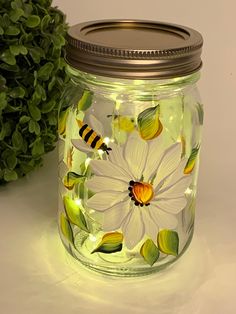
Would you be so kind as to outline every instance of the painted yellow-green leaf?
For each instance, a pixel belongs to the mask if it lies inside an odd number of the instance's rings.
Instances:
[[[184,170],[184,174],[190,174],[193,170],[195,166],[196,161],[198,154],[200,146],[196,146],[198,147],[193,148],[191,152],[190,156],[188,160]]]
[[[69,108],[66,110],[61,112],[60,114],[58,127],[58,131],[61,136],[64,136],[66,131],[66,124],[69,112]]]
[[[160,251],[168,255],[172,255],[176,256],[178,255],[179,243],[179,239],[178,234],[176,231],[164,229],[165,230],[161,230],[158,234],[157,239],[158,246]]]
[[[145,140],[150,140],[155,138],[160,135],[163,129],[162,123],[161,122],[159,118],[159,105],[158,105],[154,107],[148,108],[139,114],[138,119],[138,126],[141,137]]]
[[[77,184],[81,182],[83,180],[84,176],[82,175],[80,175],[74,172],[68,172],[64,178],[63,181],[64,186],[69,190],[72,190],[74,188],[75,184]]]
[[[140,250],[140,253],[143,257],[146,262],[151,266],[158,260],[160,254],[159,251],[158,247],[155,244],[151,239],[147,239],[142,246]]]
[[[82,110],[84,111],[88,109],[92,104],[92,100],[93,96],[92,92],[88,90],[84,90],[83,94],[80,100],[79,101],[77,106],[78,110]]]
[[[74,241],[74,238],[72,229],[67,217],[62,213],[60,215],[60,228],[62,233],[68,241],[72,243],[73,245]]]
[[[63,198],[65,210],[68,218],[71,223],[77,226],[81,229],[87,232],[89,232],[86,220],[84,215],[81,209],[79,204],[78,204],[68,196],[64,196],[64,198]]]
[[[204,112],[203,105],[199,103],[197,104],[197,108],[199,120],[200,125],[203,125],[204,116]]]
[[[122,250],[123,234],[118,232],[111,232],[113,233],[108,233],[104,235],[101,241],[98,245],[91,253],[100,252],[108,254],[118,252]]]

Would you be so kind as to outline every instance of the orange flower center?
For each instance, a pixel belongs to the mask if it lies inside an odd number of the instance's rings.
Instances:
[[[154,194],[153,186],[151,184],[144,182],[137,182],[131,181],[130,183],[130,187],[129,187],[131,199],[134,200],[136,206],[137,205],[143,206],[144,205],[148,206],[150,202],[153,198]]]

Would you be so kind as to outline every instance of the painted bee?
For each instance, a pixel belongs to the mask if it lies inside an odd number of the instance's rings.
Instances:
[[[98,135],[93,129],[88,126],[89,125],[84,123],[80,120],[77,120],[77,121],[79,128],[79,134],[85,143],[88,145],[93,149],[101,150],[105,152],[109,155],[109,151],[113,150],[107,146],[101,136]]]

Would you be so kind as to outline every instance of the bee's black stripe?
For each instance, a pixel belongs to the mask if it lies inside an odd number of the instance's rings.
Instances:
[[[92,129],[85,135],[84,140],[86,143],[87,143],[90,137],[94,132]]]
[[[85,124],[80,128],[79,133],[79,134],[82,138],[83,133],[86,129],[88,126],[89,125]]]
[[[94,139],[91,144],[91,148],[95,148],[95,147],[97,143],[100,139],[100,136],[97,135]]]
[[[107,151],[107,145],[105,143],[101,143],[103,144],[98,148],[104,151]]]

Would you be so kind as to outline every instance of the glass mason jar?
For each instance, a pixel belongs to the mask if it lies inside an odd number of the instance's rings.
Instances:
[[[197,180],[203,118],[203,109],[196,85],[200,75],[202,38],[198,32],[182,26],[146,21],[126,21],[108,20],[80,24],[71,28],[68,34],[67,61],[71,79],[63,95],[59,124],[60,146],[59,177],[59,229],[62,242],[71,255],[90,268],[103,273],[120,276],[134,276],[148,274],[162,269],[176,261],[186,250],[191,240],[193,233]]]

